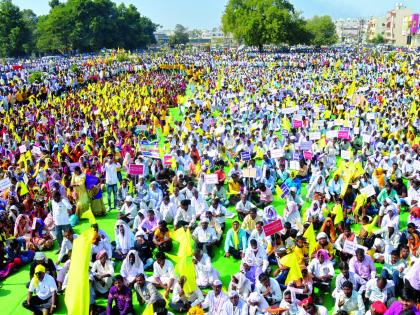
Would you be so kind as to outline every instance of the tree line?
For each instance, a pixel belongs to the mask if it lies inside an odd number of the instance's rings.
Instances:
[[[229,0],[226,6],[222,19],[222,29],[225,34],[230,33],[238,41],[249,46],[254,46],[262,50],[263,46],[267,44],[280,45],[294,45],[298,44],[319,45],[330,45],[336,43],[338,39],[335,26],[330,16],[316,16],[307,20],[303,18],[301,12],[298,12],[288,0]]]
[[[51,0],[49,14],[38,16],[31,10],[22,10],[9,0],[0,0],[0,57],[15,57],[29,55],[33,53],[45,54],[50,53],[66,53],[71,51],[86,52],[97,51],[103,48],[122,48],[130,50],[144,48],[151,44],[155,43],[154,33],[158,25],[153,23],[149,18],[141,15],[135,6],[131,4],[127,6],[123,3],[118,6],[110,0],[68,0],[64,3],[57,0]]]

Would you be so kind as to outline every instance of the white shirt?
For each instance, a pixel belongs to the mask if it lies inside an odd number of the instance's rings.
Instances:
[[[228,299],[224,305],[224,309],[222,311],[221,315],[247,315],[249,314],[248,309],[248,304],[244,301],[241,299],[239,299],[237,305],[235,306],[233,306],[232,302],[229,300]]]
[[[201,225],[194,230],[194,231],[192,235],[194,238],[198,240],[198,242],[202,243],[206,243],[213,242],[217,240],[217,236],[215,231],[212,227],[208,227],[206,228],[208,229],[204,230]]]
[[[271,278],[269,280],[269,284],[271,296],[267,296],[269,297],[276,303],[280,303],[282,299],[282,293],[280,287],[278,283],[275,279]],[[266,287],[259,282],[261,281],[257,281],[256,288],[257,292],[259,292],[262,296],[265,291],[266,291]]]
[[[228,297],[225,293],[221,292],[220,292],[218,296],[216,298],[214,291],[212,290],[210,291],[209,291],[202,305],[204,309],[208,309],[208,315],[217,315],[221,314],[221,313],[224,308],[225,303],[228,301]]]
[[[58,261],[62,261],[61,260],[64,256],[64,255],[68,254],[69,251],[72,250],[72,242],[66,238],[63,238],[63,239],[60,250],[58,257]],[[79,235],[73,234],[73,238],[76,239],[78,236]]]
[[[118,181],[117,170],[118,169],[122,166],[118,163],[110,162],[112,163],[106,162],[104,168],[106,175],[106,184],[111,185],[116,185]]]
[[[53,277],[46,273],[41,281],[38,282],[38,285],[35,289],[34,284],[34,278],[32,278],[29,287],[29,292],[34,293],[41,299],[44,300],[49,298],[52,296],[53,292],[57,291],[57,288],[56,283]]]
[[[61,225],[68,225],[70,224],[68,211],[71,210],[72,207],[68,201],[68,200],[63,198],[61,201],[57,203],[56,201],[52,200],[51,206],[52,206],[53,217],[54,223],[56,226]]]
[[[165,259],[165,262],[162,268],[156,261],[155,261],[153,265],[153,276],[156,277],[166,277],[175,279],[174,267],[172,263],[167,259]]]
[[[334,276],[334,269],[331,261],[325,261],[321,264],[317,258],[314,258],[310,263],[308,267],[308,271],[317,277],[327,276],[326,275]]]
[[[134,219],[136,217],[137,213],[137,207],[133,202],[129,207],[127,203],[124,203],[122,207],[121,208],[120,212],[121,212],[125,215],[127,215],[128,214],[130,219]]]

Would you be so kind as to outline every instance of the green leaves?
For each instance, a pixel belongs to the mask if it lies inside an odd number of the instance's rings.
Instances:
[[[187,32],[187,27],[186,29],[183,25],[177,24],[175,27],[175,29],[174,34],[170,36],[169,40],[169,44],[172,46],[183,44],[187,44],[189,41],[189,36]]]
[[[310,43],[314,45],[331,45],[337,42],[338,38],[336,33],[336,29],[331,17],[327,16],[315,16],[306,22],[306,27],[311,34],[311,38]]]

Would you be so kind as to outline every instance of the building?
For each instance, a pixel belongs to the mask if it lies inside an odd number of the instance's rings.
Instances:
[[[400,3],[398,3],[395,8],[387,13],[386,18],[386,24],[385,39],[386,43],[396,46],[407,46],[408,42],[408,24],[411,19],[412,13],[411,9],[405,7]]]
[[[373,17],[368,21],[367,36],[368,41],[372,41],[378,34],[383,36],[385,39],[386,25],[386,18],[385,16],[383,17]]]
[[[361,43],[365,42],[366,38],[366,34],[368,29],[368,23],[367,19],[363,18],[359,18],[353,19],[347,18],[349,19],[341,19],[334,21],[335,27],[336,25],[336,30],[340,43],[352,44]]]

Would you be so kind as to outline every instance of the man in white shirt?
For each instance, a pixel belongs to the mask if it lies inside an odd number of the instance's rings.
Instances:
[[[129,195],[127,195],[124,203],[120,210],[120,219],[124,221],[130,226],[132,226],[135,218],[137,214],[137,207],[133,202],[133,198]]]
[[[271,278],[270,278],[264,273],[263,273],[259,275],[258,280],[256,286],[256,291],[260,293],[266,300],[269,305],[277,305],[281,302],[282,298],[282,293],[279,284],[275,279]]]
[[[217,315],[221,314],[225,304],[228,300],[228,296],[223,292],[222,291],[222,282],[219,280],[215,280],[213,283],[213,290],[209,291],[202,305],[203,309],[208,309],[207,315]]]
[[[171,289],[174,283],[175,278],[176,278],[174,270],[174,265],[168,260],[163,252],[158,252],[156,255],[156,260],[153,265],[153,275],[147,279],[147,281],[154,284],[159,288],[165,289],[165,297],[168,298]]]
[[[118,199],[117,194],[117,190],[118,177],[117,173],[121,166],[114,158],[114,154],[110,154],[104,166],[105,175],[106,183],[106,190],[108,198],[108,209],[110,212],[111,208],[111,193],[113,194],[114,202],[114,207],[112,208],[116,209],[117,207],[117,203]]]
[[[163,199],[163,201],[160,206],[159,213],[160,211],[160,217],[169,224],[173,222],[176,212],[176,208],[174,203],[170,200],[169,196],[165,196]]]
[[[69,258],[68,255],[69,253],[72,249],[72,244],[74,240],[79,235],[73,234],[73,230],[71,228],[69,229],[64,231],[64,237],[63,241],[61,245],[60,251],[58,255],[57,263],[55,264],[63,263]]]
[[[393,285],[394,287],[393,281],[389,281],[382,277],[378,278],[373,278],[369,280],[366,284],[366,290],[365,297],[372,303],[376,301],[380,301],[385,304],[387,302],[389,298],[393,297],[393,289],[392,291]]]
[[[174,228],[175,230],[181,227],[185,227],[187,226],[191,228],[191,227],[195,225],[196,218],[195,211],[191,206],[190,204],[191,204],[190,200],[186,199],[185,199],[181,201],[181,205],[178,209],[174,219]]]
[[[245,216],[249,214],[251,208],[255,207],[251,202],[247,200],[247,198],[246,194],[241,194],[241,200],[237,202],[235,208],[238,214],[238,218],[241,220],[242,220],[246,217]]]
[[[212,257],[212,249],[214,245],[218,239],[215,231],[213,227],[208,227],[209,222],[207,218],[203,218],[201,221],[201,225],[196,228],[195,229],[192,235],[192,237],[195,242],[198,249],[203,250],[211,257]]]
[[[223,309],[221,315],[248,315],[248,306],[246,302],[240,298],[238,292],[234,291],[230,291],[229,294],[229,300],[226,301]]]
[[[241,261],[250,262],[251,267],[252,266],[260,267],[264,273],[266,271],[269,265],[267,255],[265,251],[262,247],[258,245],[257,241],[255,239],[251,239],[249,243],[250,243],[250,246],[246,249],[244,258]]]
[[[39,264],[35,269],[35,273],[29,285],[27,300],[22,304],[24,308],[28,309],[34,313],[51,314],[55,311],[56,307],[57,295],[57,288],[56,283],[53,277],[45,272],[45,267]],[[37,294],[34,297],[33,293]]]
[[[338,295],[335,302],[334,311],[334,315],[339,311],[345,311],[352,314],[357,315],[365,315],[365,307],[362,296],[357,291],[353,290],[353,284],[349,281],[345,281],[342,286],[342,290]]]
[[[60,248],[63,240],[63,231],[64,231],[70,228],[69,211],[73,208],[70,204],[67,199],[63,199],[59,191],[55,191],[53,197],[51,204],[52,208],[52,213],[55,226],[55,231],[57,240]]]

